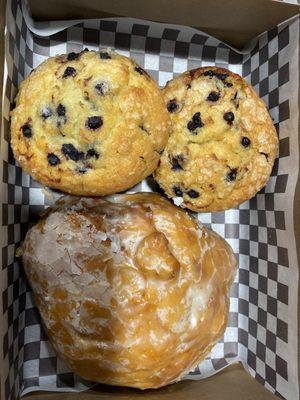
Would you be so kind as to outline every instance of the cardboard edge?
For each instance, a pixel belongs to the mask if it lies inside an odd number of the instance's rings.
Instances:
[[[2,130],[2,117],[3,95],[4,87],[3,83],[4,71],[4,59],[5,37],[4,33],[5,27],[6,3],[6,0],[0,0],[0,139],[3,133]],[[2,312],[3,308],[2,299],[2,282],[1,278],[2,268],[2,253],[0,256],[0,286],[1,290],[0,303],[0,399],[3,400],[5,399],[5,387],[3,373],[3,342],[4,338],[3,331],[3,316]],[[2,220],[2,201],[0,207],[1,213],[0,220]],[[1,230],[2,228],[2,222],[1,223]]]
[[[158,389],[147,390],[142,392],[136,389],[112,387],[101,385],[102,392],[91,390],[79,393],[64,393],[36,392],[25,395],[23,400],[107,400],[118,399],[129,400],[138,399],[149,400],[194,400],[198,399],[205,400],[251,400],[255,399],[264,400],[276,400],[278,398],[270,392],[244,370],[241,363],[237,362],[227,367],[222,371],[215,375],[203,380],[184,380],[174,384]]]
[[[132,0],[128,1],[120,0],[109,1],[103,0],[85,0],[84,5],[82,0],[65,0],[61,2],[54,0],[48,0],[45,8],[45,3],[37,0],[27,0],[34,18],[39,21],[80,19],[116,17],[126,17],[137,18],[156,22],[190,26],[202,31],[241,51],[250,40],[258,36],[263,32],[298,14],[300,10],[299,4],[273,0],[231,0],[229,7],[224,7],[222,0],[212,0],[208,2],[204,0],[168,0],[162,1],[154,0],[150,3],[144,2],[144,8],[139,0]],[[256,30],[253,23],[256,19],[259,26]],[[237,24],[237,11],[242,22]],[[258,4],[261,9],[257,15]],[[174,12],[175,7],[179,12]],[[231,13],[233,8],[236,13]]]
[[[5,16],[5,12],[6,0],[0,0],[0,120],[2,123],[2,109],[3,87],[4,57],[4,38]],[[295,223],[295,235],[297,247],[297,252],[298,260],[300,260],[300,209],[295,205],[300,204],[300,174],[298,177],[295,195],[294,217]],[[43,400],[58,399],[65,399],[65,400],[78,398],[78,400],[90,398],[90,395],[86,396],[86,392],[77,395],[71,394],[66,394],[52,393],[48,394],[37,392],[33,394],[29,394],[25,396],[26,399],[35,398],[35,399],[39,398]],[[250,376],[243,369],[240,365],[233,364],[225,370],[232,370],[235,375],[240,377],[238,378],[243,381],[242,376],[239,374],[238,369],[242,370],[249,378]],[[0,399],[4,399],[4,386],[2,381],[3,377],[1,373],[2,363],[0,363]],[[299,352],[298,350],[299,371],[298,369],[299,380],[300,382],[300,340],[298,343]],[[298,334],[300,331],[300,308],[298,307]],[[3,336],[2,325],[0,322],[0,338],[2,342]],[[91,392],[91,397],[95,398],[95,397],[99,398],[99,393]],[[298,306],[300,301],[300,284],[298,289]],[[0,310],[2,310],[2,296],[0,296]],[[298,117],[298,132],[300,132],[300,120]],[[0,347],[0,355],[2,361],[2,344]],[[298,87],[298,97],[300,103],[300,91]],[[218,377],[226,372],[223,372],[216,375]],[[298,64],[300,69],[300,60],[298,56]],[[261,386],[263,393],[267,391]],[[209,379],[214,381],[215,377],[205,379]],[[215,397],[209,397],[209,399],[218,399]],[[2,134],[1,125],[0,128],[0,135]],[[299,152],[300,150],[300,141],[299,143]],[[273,395],[271,398],[276,399]],[[0,320],[1,321],[2,314],[1,313]],[[251,378],[254,383],[255,380]],[[262,398],[267,399],[265,396]],[[111,397],[107,397],[108,400]]]
[[[299,275],[300,273],[300,206],[299,208],[300,202],[300,172],[299,170],[298,177],[295,191],[294,204],[294,226],[296,246],[296,250],[298,265]],[[298,281],[298,300],[297,304],[298,314],[298,370],[298,382],[300,386],[300,278]],[[298,114],[298,141],[299,155],[300,153],[300,114]],[[298,88],[298,106],[300,103],[300,82]],[[298,50],[298,71],[300,71],[300,55]],[[300,27],[299,28],[299,42],[300,40]],[[298,24],[300,25],[300,20]]]

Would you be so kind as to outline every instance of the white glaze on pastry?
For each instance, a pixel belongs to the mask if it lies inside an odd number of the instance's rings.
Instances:
[[[87,379],[108,384],[137,387],[142,389],[159,387],[175,381],[195,367],[207,354],[223,333],[227,323],[228,307],[228,290],[236,270],[236,260],[230,246],[215,233],[199,226],[193,218],[158,195],[144,193],[131,195],[118,195],[105,199],[84,199],[65,198],[47,212],[45,217],[28,232],[23,247],[23,259],[25,271],[35,293],[35,298],[50,339],[55,349],[71,369]]]

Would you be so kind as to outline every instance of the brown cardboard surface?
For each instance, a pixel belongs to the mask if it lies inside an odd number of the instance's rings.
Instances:
[[[45,2],[38,0],[29,0],[29,4],[35,19],[40,20],[96,18],[114,16],[121,16],[146,19],[155,21],[186,25],[198,28],[211,35],[237,48],[241,48],[251,39],[281,22],[299,13],[300,6],[272,0],[224,0],[212,0],[208,1],[202,0],[153,0],[149,1],[135,0],[63,0],[49,0]]]
[[[116,388],[105,386],[100,387],[101,392],[90,391],[75,394],[57,393],[49,393],[41,392],[27,395],[23,398],[27,400],[38,400],[93,400],[97,398],[102,400],[119,399],[130,400],[136,398],[141,398],[144,400],[194,400],[198,399],[205,400],[275,400],[277,398],[264,388],[248,374],[243,369],[241,365],[236,364],[230,366],[217,375],[202,381],[184,381],[156,390],[148,390],[143,392],[131,389]]]
[[[296,187],[294,203],[294,223],[295,235],[297,250],[298,265],[298,269],[300,269],[300,206],[299,208],[300,202],[300,174],[299,174]],[[300,284],[298,287],[298,379],[300,383]],[[300,138],[300,117],[298,120],[298,134],[299,140]],[[298,97],[300,102],[300,88],[298,88]],[[298,62],[300,68],[300,58],[298,54]],[[299,141],[299,153],[300,151],[300,140]]]
[[[4,58],[4,21],[5,11],[4,13],[5,7],[5,0],[0,0],[0,117],[1,119],[2,102],[2,98],[3,78]]]

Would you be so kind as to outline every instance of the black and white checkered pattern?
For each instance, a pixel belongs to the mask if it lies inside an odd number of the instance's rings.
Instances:
[[[1,138],[1,164],[2,228],[1,279],[4,284],[2,298],[4,338],[3,345],[3,362],[5,375],[2,386],[7,400],[17,398],[18,394],[41,389],[69,391],[83,390],[91,385],[71,373],[55,355],[44,333],[38,313],[32,298],[32,293],[25,280],[21,265],[15,257],[15,252],[31,224],[37,220],[40,211],[53,202],[54,196],[50,196],[16,165],[9,144],[9,111],[19,84],[29,72],[44,60],[59,53],[104,47],[114,48],[122,54],[132,57],[152,75],[161,86],[183,71],[201,66],[214,65],[225,67],[244,76],[254,87],[268,105],[280,138],[280,158],[276,161],[270,182],[256,197],[236,208],[225,212],[200,214],[199,219],[224,237],[232,246],[239,259],[239,271],[230,293],[231,298],[228,328],[223,337],[210,354],[187,378],[197,379],[209,376],[234,361],[240,360],[251,374],[274,393],[283,398],[291,400],[298,398],[298,384],[294,371],[296,367],[296,306],[293,301],[297,296],[297,263],[292,221],[293,199],[296,178],[295,170],[298,165],[297,142],[297,82],[298,68],[296,56],[299,21],[294,20],[261,36],[255,48],[247,55],[239,54],[220,42],[193,29],[126,19],[85,21],[50,36],[39,37],[27,29],[18,0],[11,0],[8,4],[6,59],[7,69],[3,110],[3,134]],[[138,191],[158,190],[154,182],[149,178],[131,190]]]

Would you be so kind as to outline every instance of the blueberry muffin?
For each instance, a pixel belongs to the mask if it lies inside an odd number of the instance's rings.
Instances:
[[[176,204],[197,211],[217,211],[232,208],[254,196],[266,183],[271,173],[278,147],[277,134],[264,102],[256,95],[254,90],[243,78],[225,69],[213,67],[206,67],[186,72],[169,82],[163,90],[167,109],[171,117],[173,131],[160,161],[160,165],[155,174],[156,179],[168,196],[173,198]]]
[[[50,58],[41,64],[21,85],[16,100],[16,108],[12,111],[11,128],[11,142],[14,154],[21,167],[35,179],[45,185],[76,195],[100,196],[125,190],[131,187],[153,172],[157,165],[161,154],[167,142],[170,119],[164,104],[162,95],[155,81],[140,67],[133,60],[108,50],[98,52],[85,50],[79,53],[71,53]]]

